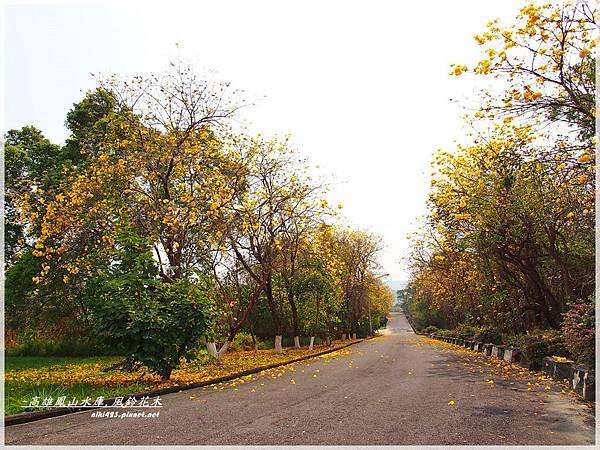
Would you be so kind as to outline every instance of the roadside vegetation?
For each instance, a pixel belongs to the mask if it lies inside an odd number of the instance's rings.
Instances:
[[[486,30],[474,39],[482,49],[482,59],[470,65],[457,64],[452,67],[452,75],[476,80],[481,77],[493,80],[492,87],[481,95],[478,109],[466,115],[466,124],[472,131],[466,141],[452,148],[442,149],[435,155],[426,221],[414,236],[414,251],[410,259],[412,274],[405,296],[404,310],[416,329],[430,332],[434,327],[452,330],[444,332],[465,338],[475,336],[484,341],[519,345],[529,353],[564,356],[593,367],[595,334],[595,146],[596,88],[597,26],[591,2],[576,1],[568,3],[542,5],[530,3],[523,7],[512,24],[504,25],[495,20],[488,23]]]
[[[284,353],[276,353],[274,349],[256,350],[244,349],[243,343],[237,340],[228,353],[218,361],[211,357],[204,348],[196,351],[193,358],[188,362],[183,361],[172,373],[169,380],[162,379],[160,375],[154,374],[144,368],[128,371],[120,370],[117,366],[123,357],[7,357],[5,361],[5,415],[29,411],[37,411],[41,408],[28,406],[34,397],[38,397],[40,403],[45,399],[50,399],[54,402],[62,396],[67,404],[75,398],[80,405],[87,397],[92,404],[100,395],[105,399],[121,396],[125,396],[172,386],[185,386],[193,383],[204,382],[239,373],[247,370],[290,361],[322,351],[342,347],[354,341],[334,341],[329,345],[318,343],[311,352],[307,346],[300,348],[287,348]],[[319,356],[325,358],[332,358],[348,350],[342,349]],[[270,371],[283,371],[288,369],[281,367]]]
[[[63,145],[52,143],[33,125],[6,133],[6,174],[5,218],[6,232],[6,347],[8,356],[119,356],[115,359],[98,359],[124,374],[146,371],[168,381],[182,364],[201,363],[217,374],[226,354],[237,347],[253,351],[236,353],[240,366],[254,365],[257,353],[276,362],[286,346],[313,352],[315,345],[330,345],[335,340],[369,336],[384,323],[394,298],[381,279],[378,255],[383,246],[379,236],[346,226],[338,205],[328,205],[326,184],[287,139],[248,135],[238,124],[235,113],[246,104],[242,95],[227,84],[203,81],[186,65],[175,61],[165,73],[104,79],[68,112],[65,122],[71,134]],[[77,372],[72,372],[73,381],[84,382]],[[11,380],[7,386],[8,396],[15,387]]]

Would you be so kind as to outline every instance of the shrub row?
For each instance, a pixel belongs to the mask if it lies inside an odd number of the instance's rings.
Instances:
[[[546,356],[552,356],[565,357],[573,359],[577,362],[588,366],[593,367],[589,359],[583,360],[569,350],[562,333],[556,330],[538,330],[526,335],[504,335],[492,329],[475,327],[465,325],[461,325],[456,328],[451,330],[443,329],[439,330],[434,327],[427,327],[422,331],[428,335],[433,333],[441,337],[456,338],[471,341],[501,345],[517,348],[521,351],[524,357],[539,367]]]
[[[73,340],[62,340],[58,341],[39,338],[24,339],[19,343],[5,350],[5,356],[71,356],[75,357],[94,356],[106,356],[115,355],[115,353],[94,343],[90,342]]]
[[[96,343],[90,342],[80,339],[76,339],[54,340],[37,336],[34,336],[30,333],[25,333],[13,339],[10,346],[6,348],[5,352],[6,356],[71,356],[75,357],[96,356],[118,356],[119,352],[111,351],[107,348]],[[244,332],[239,332],[236,336],[235,340],[229,349],[231,351],[246,351],[255,349],[255,344],[250,333]],[[257,350],[265,350],[273,348],[273,342],[263,340],[255,336]],[[286,337],[283,341],[284,346],[289,347],[295,345],[292,338]],[[301,337],[301,345],[308,346],[310,337]],[[317,337],[315,340],[315,345],[321,344],[323,340]],[[198,350],[204,351],[204,344],[201,340],[201,344]]]
[[[462,324],[451,330],[440,329],[432,324],[419,330],[428,335],[434,333],[442,337],[456,338],[485,343],[500,344],[519,348],[525,357],[532,361],[540,361],[546,356],[552,356],[567,357],[584,366],[595,367],[595,302],[594,295],[570,304],[567,312],[563,314],[563,321],[560,330],[535,330],[525,335],[515,335],[503,334],[492,328],[478,327]]]
[[[524,367],[535,370],[541,370],[557,380],[564,381],[568,380],[571,388],[586,400],[595,401],[595,371],[593,367],[586,367],[575,363],[565,357],[556,355],[539,357],[541,347],[536,340],[528,353],[528,346],[520,347],[508,346],[489,343],[484,343],[472,340],[445,336],[439,332],[428,335],[432,338],[467,348],[476,352],[482,352],[487,356],[496,357],[508,362],[519,364]]]

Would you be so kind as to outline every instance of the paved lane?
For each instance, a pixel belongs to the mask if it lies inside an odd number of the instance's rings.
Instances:
[[[259,375],[253,379],[231,386],[201,388],[164,396],[159,418],[94,419],[86,412],[9,427],[5,430],[7,444],[130,444],[197,444],[289,444],[355,445],[362,444],[459,444],[536,444],[589,445],[594,442],[594,421],[589,406],[561,393],[558,384],[547,390],[527,391],[527,380],[503,380],[499,378],[492,384],[485,382],[488,375],[480,371],[493,369],[482,365],[472,356],[429,343],[427,339],[415,335],[400,312],[391,317],[383,336],[361,343],[330,357],[323,357]]]

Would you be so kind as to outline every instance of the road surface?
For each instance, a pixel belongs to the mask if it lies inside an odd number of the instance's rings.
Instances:
[[[487,365],[483,358],[415,335],[401,313],[394,313],[383,335],[328,356],[314,359],[258,375],[244,381],[220,386],[200,388],[163,396],[159,418],[92,418],[88,411],[5,428],[6,444],[23,445],[30,444],[96,444],[260,445],[363,445],[435,445],[495,444],[500,445],[592,445],[594,441],[594,420],[592,407],[563,392],[557,383],[541,381],[528,371],[516,377],[500,376],[503,368],[496,364]]]

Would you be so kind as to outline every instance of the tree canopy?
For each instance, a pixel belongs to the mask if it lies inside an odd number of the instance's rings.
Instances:
[[[422,311],[419,317],[429,317],[422,325],[446,323],[450,327],[466,324],[491,327],[509,333],[528,333],[538,328],[561,328],[565,313],[594,294],[595,184],[595,85],[596,31],[595,13],[585,1],[562,5],[530,3],[523,7],[513,23],[505,26],[494,19],[475,40],[482,48],[483,58],[472,65],[455,64],[451,73],[459,77],[467,73],[494,78],[501,91],[484,92],[480,110],[466,117],[473,130],[469,144],[438,152],[434,159],[426,222],[415,238],[411,266],[412,308]]]
[[[54,332],[99,336],[110,346],[123,350],[128,366],[143,365],[167,378],[178,363],[203,341],[211,354],[219,358],[242,330],[275,339],[276,351],[281,351],[282,335],[293,336],[298,346],[300,334],[329,340],[343,332],[366,335],[371,331],[365,325],[367,310],[378,320],[391,309],[391,295],[376,276],[379,237],[344,227],[326,200],[326,187],[312,180],[306,162],[286,139],[251,136],[234,127],[233,116],[244,101],[227,83],[215,84],[199,79],[189,67],[176,62],[165,74],[105,79],[69,111],[66,122],[71,134],[64,146],[53,145],[31,126],[7,133],[7,244],[7,314],[10,326],[35,327],[52,315]]]

